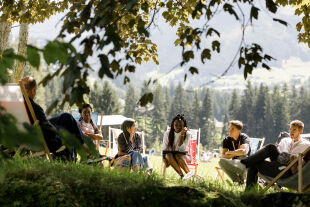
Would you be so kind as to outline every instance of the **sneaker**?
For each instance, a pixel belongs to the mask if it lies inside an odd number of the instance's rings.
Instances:
[[[193,177],[192,176],[195,174],[191,172],[188,172],[187,175],[186,173],[182,179],[183,180],[189,179]]]

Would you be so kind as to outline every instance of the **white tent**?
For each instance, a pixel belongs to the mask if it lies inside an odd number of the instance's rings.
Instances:
[[[100,126],[101,122],[101,118],[102,120],[102,126],[120,125],[127,119],[127,117],[120,115],[105,115],[103,116],[99,114],[98,116],[97,125]]]

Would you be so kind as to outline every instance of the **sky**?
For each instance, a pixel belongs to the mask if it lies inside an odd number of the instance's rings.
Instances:
[[[264,52],[277,59],[267,64],[273,68],[269,71],[260,68],[256,69],[249,78],[253,82],[259,84],[262,82],[269,85],[276,83],[289,82],[294,77],[300,78],[303,81],[307,80],[310,75],[310,50],[307,45],[298,43],[295,26],[300,17],[294,16],[294,9],[287,7],[279,9],[276,15],[269,13],[261,7],[261,1],[256,1],[257,6],[262,9],[259,15],[259,21],[255,21],[246,28],[245,42],[249,43],[254,42],[259,44],[264,48]],[[141,84],[142,81],[151,78],[157,78],[161,84],[166,85],[176,84],[182,81],[187,68],[174,67],[181,61],[181,49],[174,46],[176,28],[172,28],[162,20],[157,18],[158,26],[151,29],[151,40],[158,44],[159,65],[152,63],[145,64],[137,66],[137,73],[129,75],[133,83]],[[232,16],[221,12],[209,23],[222,33],[220,38],[221,46],[221,54],[212,53],[212,60],[202,64],[198,53],[196,59],[186,66],[196,66],[199,70],[199,75],[193,76],[189,74],[188,79],[184,84],[185,86],[200,87],[218,77],[228,66],[232,60],[238,48],[240,42],[241,34],[240,24],[235,22]],[[30,42],[34,42],[40,46],[44,46],[47,40],[51,40],[56,37],[62,24],[61,19],[65,14],[63,13],[52,17],[43,23],[31,25],[29,31]],[[206,86],[222,89],[234,87],[242,89],[246,83],[243,77],[243,72],[235,64],[229,71],[226,76],[218,80],[213,84]],[[18,37],[18,27],[12,29],[11,40],[15,41]],[[276,18],[282,19],[288,22],[287,28],[271,19]],[[113,81],[117,86],[121,86],[123,81],[121,77]],[[201,20],[197,22],[192,22],[193,25],[200,25],[205,22]],[[204,40],[203,45],[210,44]]]

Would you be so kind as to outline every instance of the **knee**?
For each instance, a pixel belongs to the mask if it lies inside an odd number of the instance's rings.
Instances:
[[[74,119],[72,115],[66,112],[65,112],[61,114],[60,117],[61,119],[70,120]]]
[[[277,146],[276,148],[275,144],[269,144],[264,147],[269,151],[277,151]]]
[[[173,159],[173,154],[171,153],[167,153],[165,156],[166,159],[169,160]]]

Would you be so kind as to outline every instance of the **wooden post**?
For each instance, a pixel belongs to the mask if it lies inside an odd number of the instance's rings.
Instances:
[[[298,157],[298,192],[301,193],[302,191],[302,157],[300,154]]]

